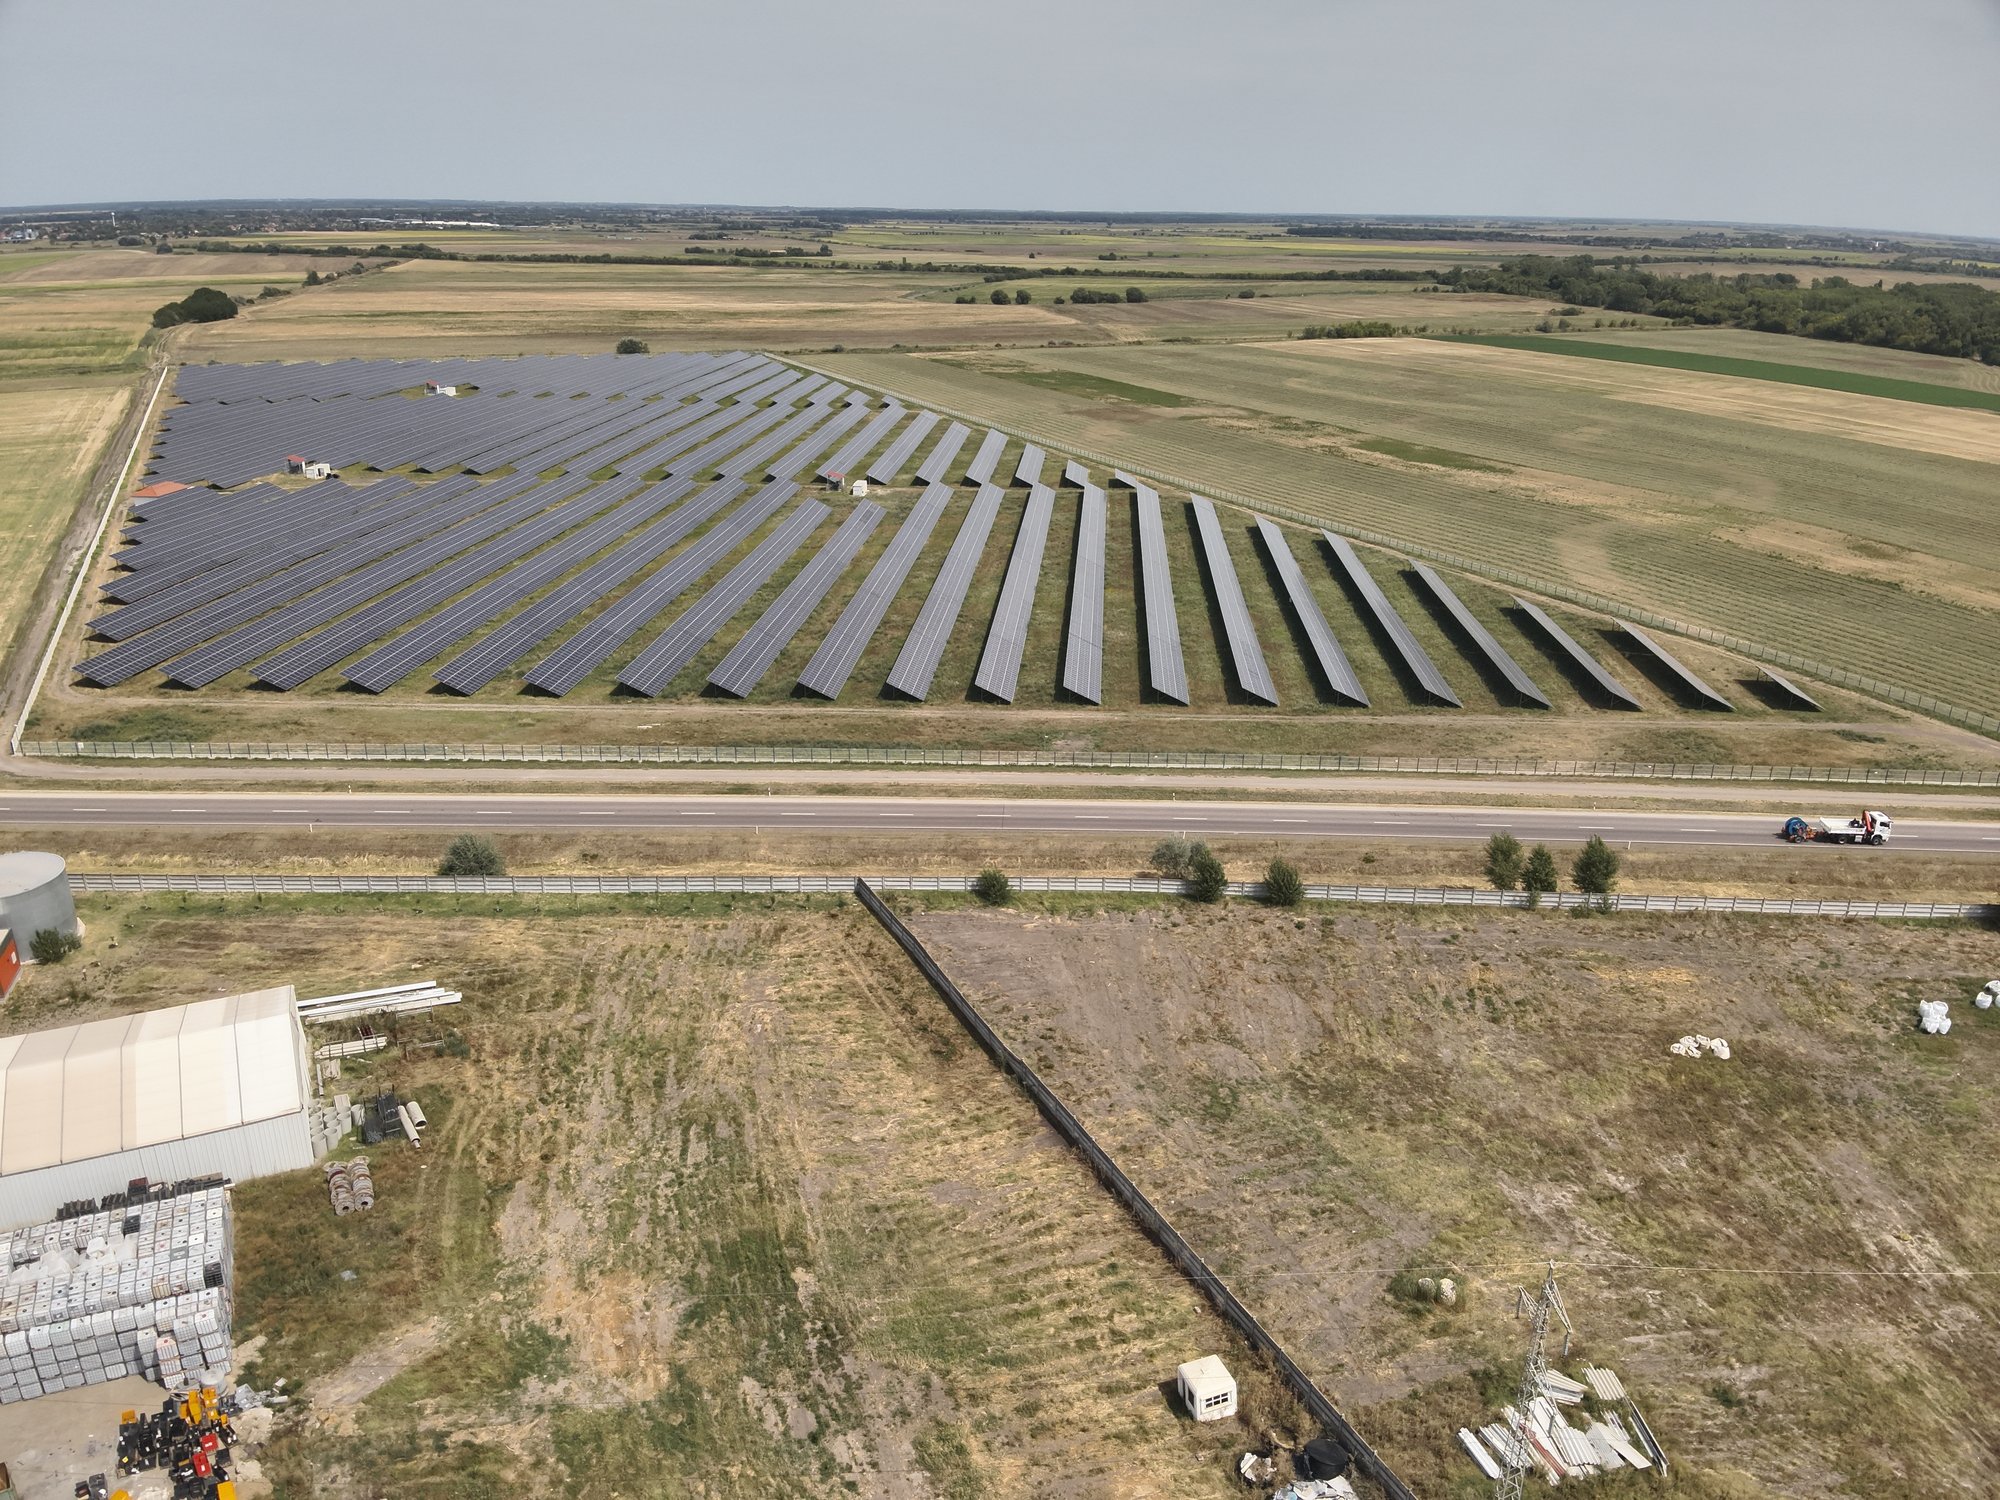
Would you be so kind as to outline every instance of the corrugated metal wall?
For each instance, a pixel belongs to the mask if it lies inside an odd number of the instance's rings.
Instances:
[[[238,1182],[312,1165],[316,1161],[305,1110],[266,1120],[156,1145],[0,1177],[0,1229],[20,1227],[52,1218],[63,1203],[123,1189],[131,1178],[143,1176],[156,1181],[171,1181],[220,1173]]]

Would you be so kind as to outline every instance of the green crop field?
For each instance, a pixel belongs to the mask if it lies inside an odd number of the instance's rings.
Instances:
[[[1596,343],[1708,354],[1740,359],[1880,376],[1891,380],[1927,383],[2000,394],[2000,369],[1972,360],[1738,329],[1661,327],[1641,330],[1609,329],[1577,330],[1568,336]]]
[[[1986,415],[1897,404],[1818,410],[1814,391],[1786,393],[1793,406],[1759,409],[1688,374],[1424,340],[1354,340],[1219,348],[1149,347],[1001,351],[933,357],[852,354],[814,361],[837,373],[985,417],[1029,435],[1259,502],[1627,601],[1975,707],[2000,705],[2000,531],[1990,525],[2000,450]],[[1142,402],[1045,388],[1077,376],[1159,392]],[[1421,448],[1443,449],[1452,463],[1408,461]],[[1637,380],[1675,382],[1670,389],[1641,388]]]
[[[1579,339],[1564,336],[1499,334],[1472,336],[1471,341],[1488,346],[1576,356],[1790,384],[1934,405],[2000,412],[2000,393],[1938,382],[1896,378],[1864,372],[1743,358],[1687,348],[1659,348],[1623,341]]]

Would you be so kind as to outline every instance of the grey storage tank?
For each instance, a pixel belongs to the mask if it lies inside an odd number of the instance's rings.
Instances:
[[[0,927],[11,929],[24,960],[36,933],[52,928],[67,934],[78,934],[80,929],[67,877],[65,861],[57,854],[33,851],[17,851],[0,854]]]

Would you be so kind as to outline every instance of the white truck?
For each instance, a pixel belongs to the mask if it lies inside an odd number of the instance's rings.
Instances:
[[[1781,835],[1792,844],[1810,842],[1881,845],[1888,841],[1893,831],[1893,819],[1884,811],[1866,811],[1857,816],[1832,816],[1809,818],[1795,815],[1786,819]]]

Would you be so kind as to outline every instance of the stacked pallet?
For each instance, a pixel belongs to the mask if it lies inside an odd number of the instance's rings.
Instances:
[[[232,1233],[227,1189],[206,1186],[23,1228],[0,1236],[0,1405],[133,1375],[143,1375],[178,1391],[224,1380],[233,1359],[230,1337]]]

